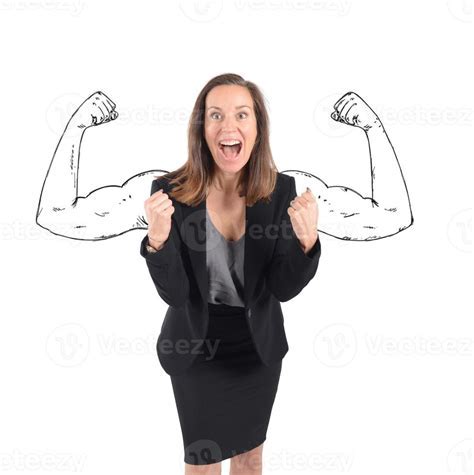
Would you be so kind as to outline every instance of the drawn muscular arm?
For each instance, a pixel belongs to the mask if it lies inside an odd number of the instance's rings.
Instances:
[[[409,227],[413,222],[413,218],[407,189],[399,163],[392,145],[378,116],[357,94],[351,92],[344,95],[334,106],[335,110],[330,117],[346,125],[362,128],[368,140],[372,189],[371,196],[365,197],[356,191],[346,186],[328,186],[319,178],[309,173],[295,170],[287,170],[282,173],[294,176],[299,189],[309,186],[318,200],[319,214],[319,231],[340,239],[361,241],[379,239],[393,235]]]
[[[44,181],[37,212],[36,220],[37,224],[55,234],[66,237],[84,240],[97,240],[110,238],[134,229],[147,229],[143,202],[149,197],[149,189],[154,177],[165,172],[161,170],[152,170],[132,176],[121,185],[113,185],[101,187],[84,196],[78,196],[79,163],[81,142],[88,127],[97,126],[114,120],[118,115],[115,104],[102,92],[96,92],[86,99],[71,117],[57,146]]]
[[[102,92],[96,92],[83,102],[71,118],[58,144],[44,181],[37,212],[37,224],[55,234],[70,238],[86,240],[97,240],[110,238],[134,229],[147,229],[143,203],[149,196],[150,184],[155,177],[167,172],[163,170],[152,170],[132,176],[121,185],[105,186],[92,191],[85,196],[78,196],[79,157],[82,138],[87,128],[110,122],[118,116],[113,102]],[[372,240],[390,236],[408,228],[413,222],[413,218],[407,188],[394,150],[379,118],[357,94],[351,92],[344,95],[334,106],[333,119],[347,125],[361,128],[365,132],[368,142],[371,168],[372,192],[369,198],[346,186],[328,186],[319,178],[309,173],[295,170],[289,170],[282,172],[294,176],[299,189],[309,186],[318,200],[319,210],[319,231],[343,240]]]

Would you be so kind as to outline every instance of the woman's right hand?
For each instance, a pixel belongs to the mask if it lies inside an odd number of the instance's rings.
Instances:
[[[171,229],[172,222],[171,217],[175,210],[171,199],[160,189],[149,197],[144,204],[148,225],[148,239],[151,246],[158,250],[167,239],[168,239]]]

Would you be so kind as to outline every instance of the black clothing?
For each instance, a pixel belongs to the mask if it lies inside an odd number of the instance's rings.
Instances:
[[[287,301],[298,295],[315,275],[321,252],[320,236],[308,254],[304,253],[293,230],[287,210],[292,199],[296,197],[295,178],[278,172],[276,186],[268,203],[260,200],[252,206],[246,206],[246,225],[244,267],[244,310],[259,358],[266,365],[275,364],[283,358],[288,348],[280,302]],[[150,274],[159,295],[169,306],[165,316],[157,343],[158,357],[163,368],[169,375],[177,375],[184,372],[196,358],[195,343],[203,344],[209,323],[208,302],[208,284],[206,264],[206,200],[195,206],[189,206],[171,198],[174,208],[170,236],[158,252],[150,253],[146,252],[147,234],[141,241],[140,254],[144,257]],[[166,178],[160,177],[152,182],[151,195],[160,189],[167,193],[172,187]],[[190,351],[183,350],[186,346]]]
[[[263,365],[255,350],[246,320],[244,309],[240,307],[209,303],[209,327],[207,335],[208,341],[191,365],[184,373],[176,376],[170,376],[180,423],[184,448],[184,461],[189,464],[202,465],[216,463],[255,448],[264,442],[278,386],[282,364],[281,360],[270,366]]]

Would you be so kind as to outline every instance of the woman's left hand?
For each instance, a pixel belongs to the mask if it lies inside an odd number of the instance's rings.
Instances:
[[[290,202],[290,206],[287,211],[290,217],[293,229],[299,241],[301,246],[305,253],[309,251],[314,245],[318,238],[318,230],[317,228],[319,213],[317,201],[315,197],[309,188],[305,192]]]

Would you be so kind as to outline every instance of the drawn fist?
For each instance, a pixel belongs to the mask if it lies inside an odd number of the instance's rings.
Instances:
[[[98,91],[94,93],[82,103],[73,115],[72,120],[73,122],[78,128],[83,129],[93,126],[112,121],[118,117],[118,112],[115,111],[116,104],[101,91]]]
[[[366,132],[373,127],[380,127],[381,123],[379,118],[376,114],[360,96],[353,92],[348,92],[337,101],[334,105],[334,112],[331,113],[331,118],[336,121],[349,125],[361,128]]]
[[[149,197],[144,204],[148,225],[148,237],[150,244],[157,249],[168,239],[171,229],[172,222],[171,217],[175,210],[175,209],[169,196],[160,189]]]
[[[318,236],[318,231],[317,231],[319,212],[317,200],[311,191],[308,189],[301,195],[297,196],[291,201],[290,206],[287,210],[292,224],[293,229],[301,245],[306,249],[312,248],[316,241]]]

